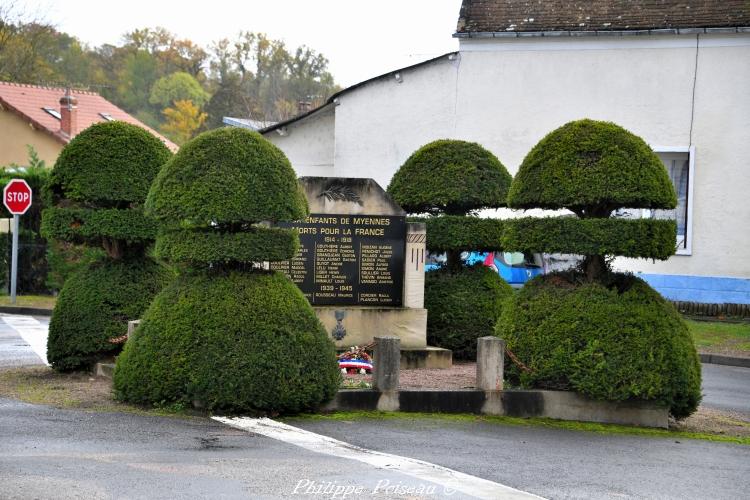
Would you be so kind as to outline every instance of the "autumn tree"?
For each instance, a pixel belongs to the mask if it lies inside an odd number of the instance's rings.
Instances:
[[[179,100],[174,103],[174,107],[167,108],[162,112],[167,121],[161,128],[166,134],[178,144],[183,144],[193,137],[203,124],[207,118],[207,114],[200,111],[199,107],[189,100]]]

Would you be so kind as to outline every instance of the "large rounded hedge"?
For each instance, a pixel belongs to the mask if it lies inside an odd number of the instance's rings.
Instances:
[[[340,379],[333,345],[301,291],[283,274],[260,270],[257,263],[289,259],[297,251],[298,237],[294,230],[266,227],[258,222],[300,219],[307,215],[307,204],[291,166],[283,153],[260,135],[243,129],[229,128],[204,133],[188,143],[162,168],[147,197],[147,211],[161,222],[156,245],[156,254],[182,266],[183,276],[157,296],[143,319],[143,323],[118,358],[114,378],[118,398],[137,403],[186,402],[215,410],[238,411],[296,412],[315,408],[335,395]]]
[[[443,269],[426,273],[425,280],[425,306],[428,310],[427,331],[427,340],[429,345],[452,350],[454,359],[476,359],[477,338],[493,335],[495,324],[501,313],[505,302],[513,295],[513,290],[493,269],[480,265],[462,268],[458,273]]]
[[[202,227],[247,222],[299,220],[307,215],[307,202],[289,161],[280,149],[257,133],[241,128],[225,127],[201,134],[183,146],[159,173],[149,194],[146,205],[148,212],[164,224],[180,223],[186,227]]]
[[[614,208],[674,208],[677,201],[673,186],[661,161],[644,140],[614,123],[584,119],[568,123],[548,134],[527,154],[514,179],[507,198],[508,206],[521,209],[538,208],[552,209],[569,208],[575,212],[585,207],[602,207],[605,218]]]
[[[115,260],[102,258],[88,267],[83,268],[67,280],[58,298],[50,321],[47,357],[53,368],[62,371],[86,369],[103,357],[116,354],[122,346],[108,341],[126,334],[128,320],[137,319],[148,306],[153,298],[173,277],[173,273],[153,260],[140,258]]]
[[[498,158],[479,144],[458,140],[437,140],[421,147],[411,155],[395,174],[388,187],[388,192],[408,213],[419,214],[423,213],[438,214],[462,215],[486,208],[495,208],[505,206],[507,193],[512,178]]]
[[[54,204],[63,199],[90,204],[102,207],[115,207],[123,203],[143,203],[152,181],[161,167],[171,156],[170,151],[157,137],[140,127],[120,121],[112,121],[92,125],[73,138],[62,150],[54,166],[48,188]]]
[[[273,272],[206,271],[182,275],[155,299],[135,333],[128,341],[122,354],[118,357],[114,380],[116,394],[121,398],[135,403],[183,402],[189,405],[198,403],[208,409],[239,412],[258,410],[273,412],[297,412],[313,409],[332,398],[338,388],[340,377],[335,359],[334,347],[301,291],[282,274]]]
[[[631,275],[609,275],[606,282],[584,282],[581,275],[557,273],[538,277],[528,283],[505,307],[495,332],[507,342],[507,346],[530,371],[526,371],[513,363],[506,366],[509,379],[526,387],[572,390],[595,399],[614,401],[634,399],[648,400],[666,406],[674,417],[683,418],[695,411],[701,399],[701,376],[699,360],[686,324],[674,307],[643,281]]]

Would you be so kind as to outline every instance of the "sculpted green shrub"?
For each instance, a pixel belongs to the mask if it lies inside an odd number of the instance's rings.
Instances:
[[[427,341],[429,345],[435,345],[452,350],[455,359],[476,359],[477,337],[493,334],[496,320],[500,317],[504,304],[513,293],[512,289],[494,270],[482,265],[464,268],[460,273],[453,273],[446,269],[429,272],[425,277],[425,302],[429,308],[427,323]]]
[[[140,403],[182,402],[220,411],[296,412],[313,409],[332,398],[338,388],[339,376],[334,347],[301,291],[281,273],[264,270],[258,265],[265,261],[286,260],[295,255],[299,242],[295,231],[266,227],[264,222],[300,219],[307,215],[307,205],[292,168],[283,153],[257,133],[235,128],[226,128],[204,133],[186,144],[160,172],[147,198],[147,210],[161,223],[156,246],[157,254],[179,266],[182,275],[157,296],[117,361],[114,378],[115,392],[120,399]]]
[[[44,237],[66,243],[103,249],[103,254],[65,281],[51,318],[48,342],[48,358],[54,369],[71,370],[86,368],[104,356],[118,353],[120,346],[109,341],[126,334],[128,320],[138,319],[156,293],[172,278],[172,273],[146,256],[146,251],[156,235],[156,222],[143,214],[142,207],[150,184],[162,164],[169,159],[171,153],[156,137],[137,126],[115,121],[93,125],[78,135],[63,149],[53,169],[44,194],[49,207],[42,212],[41,232]]]
[[[531,371],[525,371],[511,362],[505,367],[509,379],[526,387],[572,390],[595,399],[622,401],[634,398],[648,400],[668,407],[672,415],[678,418],[686,417],[695,411],[700,401],[700,366],[697,354],[686,324],[674,307],[643,281],[630,275],[614,275],[610,283],[592,282],[571,283],[571,275],[554,274],[538,277],[528,283],[504,309],[497,328],[508,347]]]
[[[615,255],[666,260],[675,250],[676,226],[673,220],[611,218],[612,212],[620,208],[674,208],[676,196],[663,164],[643,140],[613,123],[582,120],[566,124],[543,138],[525,158],[511,186],[507,204],[514,208],[569,209],[576,217],[515,219],[506,221],[502,244],[521,251],[577,253],[585,257],[578,270],[535,278],[504,309],[496,330],[520,362],[509,369],[510,376],[526,387],[570,389],[596,399],[611,400],[643,399],[667,406],[674,417],[681,418],[693,413],[700,401],[700,363],[685,324],[673,306],[640,279],[610,271],[608,258]]]
[[[491,335],[503,301],[512,294],[512,289],[497,273],[467,269],[460,258],[463,251],[500,251],[504,221],[480,218],[475,215],[478,210],[503,207],[512,178],[505,168],[493,154],[478,144],[459,140],[437,140],[421,147],[411,155],[395,174],[388,188],[389,195],[408,212],[417,215],[427,214],[427,248],[432,253],[447,253],[447,266],[437,274],[427,273],[425,285],[425,306],[428,310],[428,342],[439,347],[452,349],[455,358],[474,358],[476,354],[476,338]],[[472,297],[470,290],[472,284],[477,286]]]

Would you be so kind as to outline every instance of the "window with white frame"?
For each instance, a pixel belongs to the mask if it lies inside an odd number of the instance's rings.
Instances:
[[[692,195],[693,173],[693,147],[690,148],[653,148],[664,164],[674,187],[677,197],[677,205],[675,209],[669,210],[661,210],[645,211],[644,216],[661,219],[674,219],[677,224],[676,254],[690,255],[692,244]]]

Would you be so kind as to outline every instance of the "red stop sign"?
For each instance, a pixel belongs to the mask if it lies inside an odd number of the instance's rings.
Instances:
[[[32,203],[32,191],[28,184],[23,179],[13,179],[4,188],[3,200],[5,206],[12,215],[22,215],[29,209]]]

